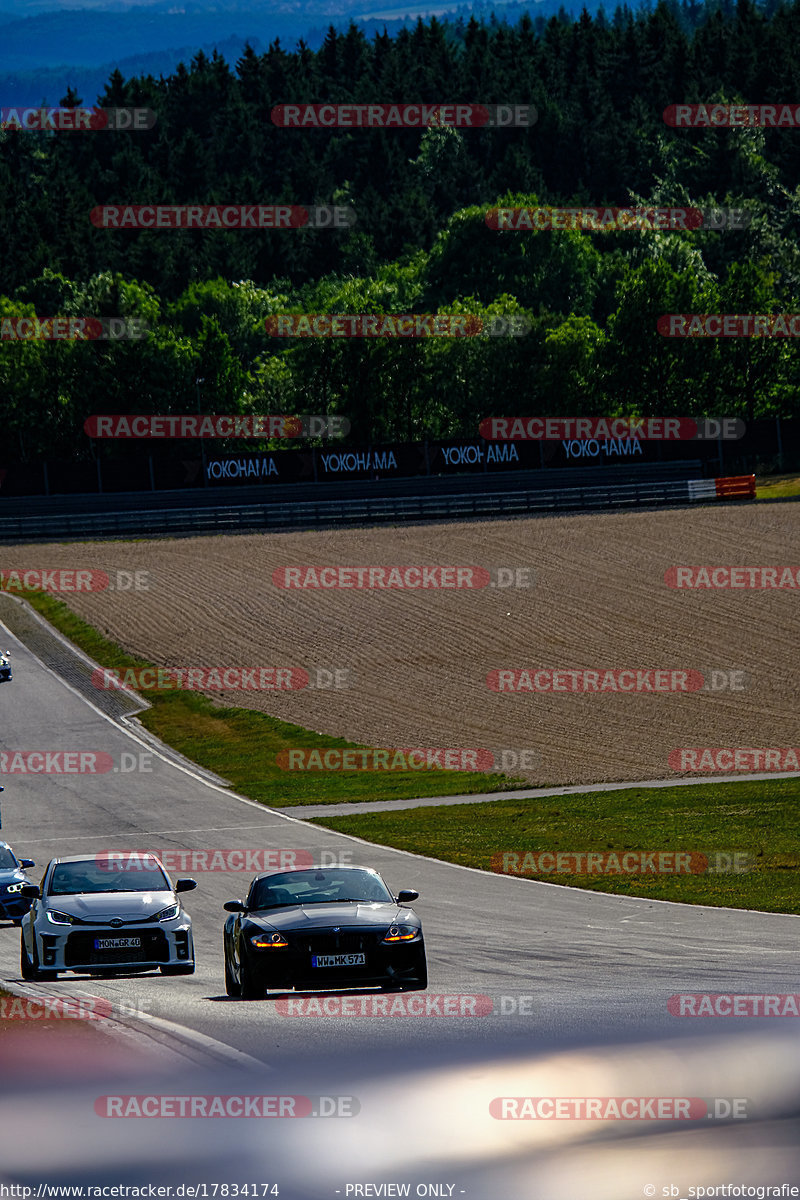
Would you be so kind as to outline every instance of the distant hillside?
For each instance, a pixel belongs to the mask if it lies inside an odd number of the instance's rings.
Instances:
[[[7,8],[18,0],[4,0],[6,7],[0,14],[0,106],[56,104],[70,85],[87,104],[94,103],[115,67],[127,78],[142,75],[169,75],[181,61],[187,63],[201,49],[209,56],[215,48],[233,65],[248,41],[259,53],[278,37],[286,50],[293,50],[301,37],[311,49],[319,48],[330,25],[345,30],[352,20],[370,37],[385,30],[391,35],[432,11],[448,21],[468,20],[471,15],[489,20],[492,13],[514,25],[524,12],[548,17],[562,11],[577,17],[583,7],[595,14],[602,0],[516,0],[512,2],[456,4],[454,0],[408,0],[363,0],[357,10],[351,0],[305,0],[301,7],[296,0],[282,0],[240,8],[241,0],[211,0],[208,8],[191,2],[175,11],[181,0],[164,0],[114,7],[105,0],[93,7],[84,0],[80,9],[66,7],[23,17]],[[36,1],[20,0],[29,14]],[[42,0],[52,10],[54,0]]]

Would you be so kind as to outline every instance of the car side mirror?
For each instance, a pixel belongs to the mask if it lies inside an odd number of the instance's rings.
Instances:
[[[405,890],[401,890],[397,895],[396,899],[398,903],[410,903],[419,898],[419,891],[407,889]]]
[[[36,866],[34,860],[27,858],[23,858],[19,860],[20,865],[23,869],[30,868]]]
[[[39,886],[31,883],[23,883],[22,887],[20,890],[22,895],[28,898],[35,899],[39,898],[41,894]]]
[[[181,878],[176,881],[174,891],[177,893],[193,890],[198,886],[196,880],[189,878]]]
[[[239,912],[247,912],[246,904],[241,900],[232,900],[224,903],[223,907],[225,911],[236,913]]]

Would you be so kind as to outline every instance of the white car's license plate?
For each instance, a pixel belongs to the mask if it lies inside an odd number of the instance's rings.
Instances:
[[[317,955],[312,955],[312,967],[345,967],[365,965],[366,958],[364,953],[350,953],[348,954],[339,954]]]
[[[94,950],[101,950],[141,948],[141,937],[118,937],[116,938],[96,938],[94,942]]]

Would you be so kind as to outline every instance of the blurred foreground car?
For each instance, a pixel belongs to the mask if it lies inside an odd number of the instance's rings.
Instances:
[[[0,841],[0,920],[10,920],[16,925],[20,924],[22,918],[31,906],[31,897],[22,893],[23,886],[32,884],[24,869],[35,866],[34,861],[26,858],[18,859],[7,842]]]
[[[86,1185],[174,1185],[183,1196],[187,1185],[202,1185],[196,1195],[223,1198],[235,1172],[240,1200],[345,1200],[374,1195],[450,1200],[642,1200],[652,1197],[788,1197],[800,1180],[800,1083],[796,1035],[785,1021],[682,1039],[627,1040],[624,1027],[603,1044],[534,1048],[513,1037],[500,1045],[480,1034],[456,1047],[408,1037],[406,1044],[361,1054],[349,1043],[331,1035],[329,1052],[282,1060],[266,1075],[264,1063],[239,1067],[216,1060],[201,1068],[171,1056],[129,1052],[132,1062],[107,1064],[99,1048],[92,1054],[62,1037],[44,1056],[39,1033],[14,1030],[2,1039],[3,1087],[0,1091],[0,1183],[37,1190],[42,1183],[86,1189]],[[497,1119],[499,1096],[673,1096],[746,1098],[747,1117],[697,1115],[691,1120],[621,1120]],[[228,1101],[265,1094],[307,1101],[302,1119],[175,1119],[176,1097]],[[113,1118],[121,1097],[164,1109],[163,1115]],[[333,1093],[349,1102],[324,1119],[320,1099]],[[91,1146],[91,1163],[87,1159],[87,1132],[100,1131]]]
[[[34,901],[21,923],[21,975],[26,980],[53,979],[60,970],[101,974],[160,968],[163,974],[181,975],[194,973],[194,952],[191,920],[176,895],[197,886],[193,879],[178,879],[173,887],[160,861],[154,855],[141,858],[135,866],[122,867],[109,859],[75,856],[54,859],[48,864],[41,887],[24,883],[21,893]]]
[[[427,988],[427,967],[421,921],[407,905],[418,898],[418,892],[406,890],[394,897],[377,871],[357,866],[264,873],[254,878],[246,901],[234,900],[223,905],[233,915],[226,920],[224,930],[225,981],[227,994],[245,999],[263,998],[268,989],[308,988],[313,990],[345,987],[380,986],[387,990],[419,990]]]

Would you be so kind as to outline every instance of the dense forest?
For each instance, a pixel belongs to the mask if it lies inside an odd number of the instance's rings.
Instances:
[[[636,12],[530,19],[420,23],[394,37],[330,30],[320,49],[246,51],[233,69],[220,57],[199,56],[167,78],[110,79],[100,103],[109,107],[147,107],[158,116],[153,129],[136,132],[0,132],[0,210],[5,227],[0,265],[0,321],[61,315],[135,318],[149,331],[143,339],[115,341],[0,341],[0,398],[5,456],[21,461],[114,454],[118,447],[93,443],[82,433],[84,418],[97,412],[332,412],[348,416],[352,443],[470,434],[489,413],[793,416],[797,408],[796,351],[791,338],[664,338],[655,325],[664,313],[791,313],[799,310],[800,128],[673,128],[664,121],[663,110],[674,103],[800,103],[800,4],[682,3]],[[270,120],[276,104],[378,102],[533,104],[539,118],[528,128],[286,129]],[[354,213],[354,224],[340,229],[152,230],[98,229],[89,218],[96,206],[122,204],[341,205]],[[264,320],[275,313],[377,313],[524,315],[528,332],[518,337],[280,339],[268,336]],[[498,231],[486,220],[490,208],[541,205],[682,206],[745,210],[746,228],[590,232],[566,229]],[[94,101],[69,93],[65,107]]]

